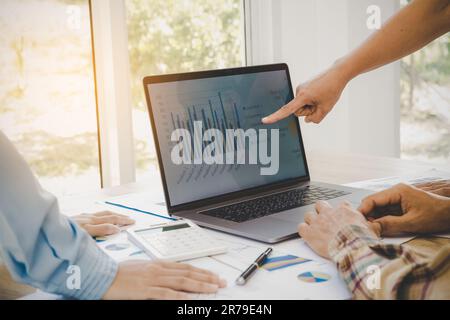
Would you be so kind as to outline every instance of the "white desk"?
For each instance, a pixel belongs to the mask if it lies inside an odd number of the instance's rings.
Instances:
[[[342,184],[367,179],[380,178],[388,176],[413,174],[422,171],[429,170],[433,168],[450,171],[450,165],[435,166],[427,164],[391,158],[384,158],[361,155],[343,154],[336,154],[308,152],[308,160],[311,176],[313,180]],[[62,211],[69,214],[80,213],[97,201],[105,200],[110,197],[153,190],[156,193],[162,191],[159,175],[155,172],[154,176],[151,180],[102,190],[92,194],[74,197],[68,197],[60,200]],[[6,292],[0,298],[15,298],[29,292],[29,289],[19,286],[11,281],[8,276],[6,271],[0,269],[1,288],[0,292]],[[302,254],[305,251],[301,244],[300,240],[296,239],[281,243],[274,246],[275,250],[281,250],[287,253],[295,254],[301,249]]]

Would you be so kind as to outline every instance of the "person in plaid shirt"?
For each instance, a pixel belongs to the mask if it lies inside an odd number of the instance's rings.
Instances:
[[[427,255],[407,245],[384,244],[379,237],[407,234],[424,234],[450,232],[450,181],[442,181],[428,184],[413,186],[402,184],[370,196],[363,200],[358,210],[353,209],[348,201],[333,209],[327,202],[317,202],[316,213],[308,213],[305,217],[305,222],[299,225],[299,234],[312,249],[322,256],[335,262],[341,276],[355,299],[450,299],[450,242],[441,246],[437,252],[431,255]],[[401,214],[380,214],[378,208],[386,208],[397,203],[401,208]]]
[[[317,213],[311,213],[306,216],[305,223],[299,224],[299,233],[310,246],[321,255],[335,261],[342,276],[355,298],[373,299],[377,298],[396,299],[450,298],[450,247],[445,244],[435,256],[426,255],[405,245],[387,245],[382,243],[378,237],[408,233],[427,234],[437,232],[450,231],[450,199],[443,194],[449,191],[448,186],[445,182],[438,187],[434,186],[435,194],[430,193],[429,186],[421,186],[427,190],[404,185],[400,185],[372,196],[364,200],[358,211],[351,208],[350,204],[345,203],[334,209],[327,202],[319,202],[316,206]],[[381,29],[374,33],[360,46],[345,56],[339,59],[327,70],[311,80],[298,86],[295,98],[274,113],[263,118],[262,123],[272,124],[293,114],[299,117],[305,117],[306,122],[320,123],[333,108],[347,85],[353,78],[399,59],[418,50],[440,36],[450,31],[450,0],[414,0],[387,21]],[[403,213],[399,216],[373,214],[378,206],[400,204]]]

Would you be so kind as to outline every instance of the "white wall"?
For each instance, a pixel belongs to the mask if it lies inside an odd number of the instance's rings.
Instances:
[[[400,157],[400,96],[399,63],[394,63],[356,78],[349,86],[348,97],[349,120],[351,125],[350,150],[362,153]],[[376,4],[381,8],[381,16],[384,21],[399,9],[399,1],[393,0],[350,0],[349,20],[351,24],[349,31],[349,48],[353,49],[364,39],[370,35],[370,31],[366,28],[366,10],[369,5]],[[370,140],[370,144],[365,142]]]
[[[366,27],[367,7],[374,4],[380,6],[382,22],[398,9],[397,0],[251,0],[252,22],[252,43],[253,49],[251,63],[255,64],[277,62],[285,62],[289,65],[294,86],[307,80],[326,68],[338,58],[354,48],[373,32]],[[399,156],[399,77],[398,64],[393,64],[355,79],[344,92],[334,109],[320,125],[301,123],[306,148],[310,150],[332,150],[386,156]],[[264,20],[264,14],[270,14]],[[259,15],[256,21],[252,18]]]

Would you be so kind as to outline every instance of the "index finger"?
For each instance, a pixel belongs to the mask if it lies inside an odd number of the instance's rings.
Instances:
[[[262,121],[265,124],[272,124],[281,120],[287,117],[296,112],[305,105],[307,104],[303,96],[298,96],[292,100],[287,104],[282,107],[277,111],[268,116],[263,118]]]
[[[185,263],[181,263],[164,261],[159,261],[159,264],[163,267],[169,269],[188,270],[195,272],[203,273],[204,274],[215,275],[214,273],[208,270],[199,268]]]
[[[389,205],[394,204],[401,202],[401,195],[399,191],[397,186],[385,190],[374,194],[373,194],[363,199],[358,209],[362,214],[367,215],[373,211],[376,207]]]
[[[181,276],[187,278],[188,278],[207,283],[215,284],[222,288],[226,286],[226,282],[223,278],[222,280],[218,275],[212,274],[207,274],[205,273],[188,270],[178,269],[165,269],[164,271],[164,275],[167,276]]]

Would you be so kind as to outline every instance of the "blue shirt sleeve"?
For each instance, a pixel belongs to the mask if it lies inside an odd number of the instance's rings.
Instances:
[[[75,223],[60,213],[57,200],[53,195],[42,189],[26,163],[3,133],[0,130],[0,252],[7,267],[15,280],[46,291],[78,299],[100,299],[110,286],[117,272],[118,264],[102,251],[91,237]],[[78,274],[80,281],[71,282]]]

